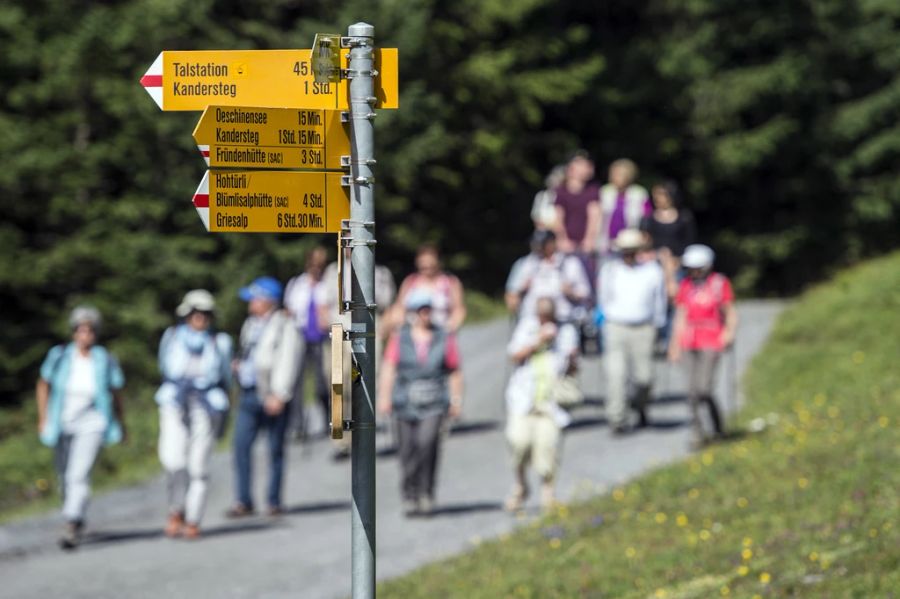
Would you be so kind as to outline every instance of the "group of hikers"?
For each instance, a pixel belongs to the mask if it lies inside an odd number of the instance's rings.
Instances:
[[[697,243],[693,218],[680,204],[677,187],[667,182],[653,186],[652,195],[635,183],[638,168],[628,159],[611,164],[608,185],[594,184],[594,164],[586,153],[578,152],[549,175],[546,189],[536,194],[532,214],[535,226],[530,253],[513,264],[504,296],[516,322],[507,349],[514,368],[506,386],[506,437],[513,461],[514,485],[505,505],[511,512],[522,508],[528,496],[527,469],[531,465],[541,479],[540,503],[552,507],[563,429],[570,421],[569,411],[584,398],[577,377],[579,360],[592,340],[603,351],[606,379],[606,414],[614,435],[647,424],[654,354],[664,349],[671,360],[685,359],[690,371],[688,392],[695,446],[722,434],[722,422],[712,391],[717,360],[734,340],[737,318],[729,279],[713,271],[714,251]],[[198,538],[206,504],[210,458],[231,407],[231,390],[237,388],[233,442],[234,500],[226,515],[237,519],[257,512],[252,490],[252,448],[259,432],[266,432],[269,470],[264,512],[272,517],[283,513],[282,488],[286,438],[311,435],[310,406],[320,403],[325,434],[329,413],[330,324],[347,319],[340,309],[337,263],[328,264],[328,251],[320,246],[309,253],[304,272],[286,283],[264,275],[239,290],[248,310],[235,347],[230,336],[215,327],[216,301],[206,289],[189,290],[175,310],[177,322],[165,331],[159,345],[159,458],[166,474],[168,506],[164,532],[168,537]],[[416,253],[415,270],[397,289],[389,269],[376,266],[377,411],[392,422],[401,471],[401,491],[405,515],[427,515],[434,509],[435,483],[441,440],[449,422],[461,414],[464,396],[461,357],[456,335],[466,318],[464,291],[459,279],[443,270],[437,247],[425,244]],[[90,471],[102,446],[125,439],[122,393],[124,376],[115,358],[97,342],[103,322],[97,309],[81,305],[70,313],[71,342],[53,347],[42,364],[36,392],[41,442],[54,448],[66,522],[60,545],[71,549],[79,543],[90,490]],[[335,444],[335,458],[349,455],[347,440]],[[308,375],[317,402],[304,401]],[[703,427],[702,406],[710,411],[711,431]]]

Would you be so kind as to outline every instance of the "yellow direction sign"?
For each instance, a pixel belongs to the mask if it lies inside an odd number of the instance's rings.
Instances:
[[[341,220],[350,219],[349,188],[341,185],[342,174],[329,172],[268,171],[207,171],[193,198],[193,202],[207,230],[211,232],[272,233],[338,233],[341,228]]]
[[[162,110],[201,111],[209,105],[248,106],[343,110],[349,109],[348,81],[316,83],[312,67],[310,49],[286,50],[163,51],[141,79],[141,83]],[[399,107],[398,76],[398,52],[396,48],[383,48],[374,50],[375,68],[378,72],[375,81],[376,108],[394,109]],[[339,54],[341,68],[346,70],[348,61],[346,51]]]
[[[341,122],[341,111],[217,106],[209,106],[204,112],[193,133],[194,138],[209,167],[284,169],[341,169],[341,156],[350,156],[349,124]]]

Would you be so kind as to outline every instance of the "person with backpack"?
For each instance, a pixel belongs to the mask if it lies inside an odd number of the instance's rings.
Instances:
[[[557,309],[551,297],[541,297],[536,302],[536,314],[519,319],[508,347],[508,354],[516,365],[506,389],[507,419],[506,436],[513,460],[515,482],[511,493],[504,504],[507,511],[519,511],[528,497],[527,468],[532,465],[541,480],[541,507],[546,510],[553,507],[555,500],[555,481],[558,468],[562,429],[571,421],[567,411],[561,407],[555,395],[566,375],[572,376],[578,351],[578,335],[573,325],[558,322],[556,318]]]
[[[734,342],[738,319],[731,283],[726,276],[712,271],[715,255],[712,249],[703,244],[692,244],[685,249],[681,262],[688,276],[682,280],[675,300],[676,312],[668,354],[669,359],[674,362],[684,358],[689,372],[688,398],[691,411],[693,437],[691,444],[696,448],[710,440],[723,434],[723,422],[713,394],[715,371],[721,355]],[[700,414],[701,403],[707,407],[713,429],[711,434],[705,431]]]
[[[239,357],[233,365],[241,391],[234,432],[234,462],[236,474],[236,501],[226,514],[231,519],[254,514],[254,504],[251,492],[252,470],[252,446],[260,429],[267,430],[270,474],[267,495],[268,515],[275,516],[283,513],[281,492],[284,467],[284,447],[291,401],[294,395],[300,341],[295,324],[287,312],[279,308],[282,295],[282,284],[272,277],[260,277],[239,291],[239,297],[248,304],[248,316],[241,328]]]
[[[555,233],[548,230],[534,231],[532,238],[533,251],[515,263],[506,285],[506,305],[521,318],[536,316],[537,302],[540,298],[547,297],[553,299],[556,312],[555,319],[560,322],[567,322],[571,320],[576,307],[582,306],[589,300],[591,288],[581,263],[575,256],[565,254],[559,251]]]
[[[55,450],[54,458],[63,500],[64,531],[59,542],[63,549],[74,549],[80,541],[90,494],[90,474],[102,446],[118,443],[126,439],[122,391],[125,382],[121,368],[113,355],[96,341],[102,325],[100,312],[91,306],[79,306],[72,311],[69,318],[72,340],[69,344],[53,346],[42,363],[36,389],[38,412],[38,429],[41,442]]]
[[[163,532],[170,538],[182,536],[188,540],[200,537],[200,524],[206,505],[210,459],[214,444],[228,410],[232,344],[230,336],[212,329],[216,301],[207,290],[197,289],[188,292],[175,310],[180,323],[166,329],[159,345],[159,366],[163,381],[155,396],[159,408],[160,426],[158,454],[166,474],[168,497],[168,518]]]
[[[446,418],[457,418],[461,412],[463,395],[463,380],[460,368],[460,357],[455,335],[432,321],[433,297],[425,290],[417,290],[406,298],[406,307],[411,317],[389,340],[385,351],[378,389],[378,411],[384,415],[391,415],[396,419],[399,457],[401,468],[401,491],[406,515],[429,515],[433,510],[441,434]]]
[[[467,314],[462,283],[457,277],[442,270],[439,251],[434,244],[423,244],[418,248],[415,260],[416,272],[407,276],[402,282],[386,323],[386,334],[402,326],[407,315],[406,301],[409,296],[419,291],[429,294],[432,299],[432,308],[431,319],[434,324],[452,333],[457,332],[464,322]]]

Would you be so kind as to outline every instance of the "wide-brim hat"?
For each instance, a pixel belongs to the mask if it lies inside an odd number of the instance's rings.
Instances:
[[[645,239],[643,233],[636,229],[624,229],[619,232],[614,241],[614,245],[616,249],[621,251],[636,250],[643,248],[645,244]]]
[[[407,311],[417,311],[426,308],[431,308],[433,305],[433,301],[432,294],[427,291],[421,289],[413,291],[406,299],[405,304]]]
[[[195,289],[186,293],[182,301],[176,309],[176,315],[183,318],[196,311],[212,313],[215,309],[215,301],[211,293],[203,289]]]

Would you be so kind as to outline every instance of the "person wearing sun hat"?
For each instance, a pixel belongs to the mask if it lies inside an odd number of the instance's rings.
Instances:
[[[181,536],[191,540],[200,536],[199,527],[206,503],[210,459],[217,431],[229,407],[228,392],[230,381],[232,342],[230,336],[212,329],[216,301],[206,289],[188,291],[174,312],[181,321],[164,332],[159,349],[159,366],[163,381],[155,396],[160,414],[159,457],[165,471],[168,494],[168,518],[164,531],[169,538]]]
[[[676,311],[669,349],[669,360],[677,361],[684,357],[689,371],[688,398],[691,411],[693,436],[691,444],[697,448],[712,438],[723,435],[723,425],[719,410],[713,395],[713,386],[716,368],[722,352],[729,348],[734,341],[738,318],[731,283],[725,275],[712,271],[716,253],[709,247],[701,244],[692,244],[686,248],[682,258],[682,264],[688,275],[682,280],[675,299]],[[705,431],[700,415],[700,404],[707,406],[713,430],[711,434]]]
[[[631,377],[635,384],[633,406],[637,411],[641,427],[647,424],[646,405],[649,400],[652,381],[652,357],[656,330],[665,323],[667,301],[664,272],[656,261],[639,262],[638,253],[645,247],[645,238],[638,229],[623,229],[616,237],[614,244],[618,257],[603,264],[598,283],[600,306],[604,315],[604,339],[607,386],[606,415],[614,433],[619,434],[627,431],[626,395],[629,363],[631,364]]]
[[[125,378],[115,357],[97,342],[102,323],[100,312],[92,306],[77,306],[68,318],[73,341],[51,348],[41,366],[36,391],[38,411],[38,428],[41,442],[54,449],[54,457],[63,499],[64,532],[59,542],[62,549],[72,549],[79,543],[90,494],[90,474],[102,446],[119,443],[125,439],[122,390]]]
[[[410,293],[404,300],[408,316],[406,324],[392,334],[385,351],[378,389],[378,411],[385,415],[393,415],[397,421],[398,454],[401,467],[401,490],[406,515],[428,515],[433,511],[435,484],[442,427],[447,416],[454,418],[459,416],[462,405],[463,381],[460,368],[459,351],[455,336],[434,323],[432,319],[434,300],[430,292],[419,288]]]
[[[270,473],[267,497],[269,516],[282,514],[282,482],[284,466],[284,445],[290,410],[290,402],[294,394],[299,351],[301,343],[297,330],[289,314],[280,308],[283,289],[281,283],[272,277],[260,277],[239,291],[239,297],[248,304],[248,317],[241,328],[239,356],[236,365],[236,378],[240,388],[240,397],[235,426],[234,441],[234,462],[236,474],[236,501],[226,514],[230,517],[240,517],[254,514],[254,503],[251,492],[252,470],[252,447],[260,428],[268,432],[269,463]]]

